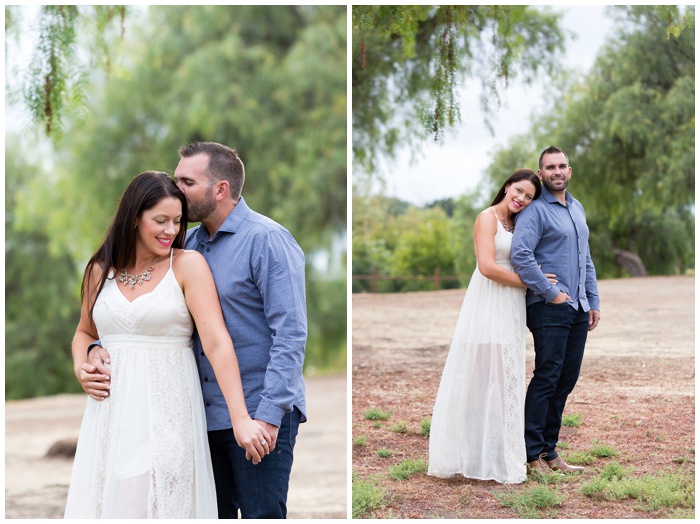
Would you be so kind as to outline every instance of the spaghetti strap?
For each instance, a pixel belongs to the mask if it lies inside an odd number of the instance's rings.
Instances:
[[[174,249],[171,248],[170,261],[170,268],[172,271],[172,264]]]

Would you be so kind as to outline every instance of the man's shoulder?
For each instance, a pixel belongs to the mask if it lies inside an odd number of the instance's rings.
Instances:
[[[251,209],[246,215],[242,224],[248,234],[256,235],[268,235],[280,232],[291,236],[288,230],[283,226],[271,218]]]

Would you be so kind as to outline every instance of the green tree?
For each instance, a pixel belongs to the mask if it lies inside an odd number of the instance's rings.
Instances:
[[[496,186],[502,178],[502,166],[537,165],[538,152],[551,144],[560,145],[569,155],[573,169],[572,192],[585,205],[591,234],[591,247],[600,275],[614,276],[681,272],[692,265],[693,256],[695,168],[694,137],[695,124],[694,7],[690,6],[683,13],[672,6],[625,6],[615,8],[617,19],[616,37],[603,49],[590,73],[582,79],[565,78],[556,86],[546,113],[534,124],[532,132],[514,139],[497,157],[489,172],[492,184]]]
[[[394,275],[403,276],[422,276],[428,278],[433,277],[436,269],[440,270],[441,275],[454,275],[455,260],[452,243],[450,241],[450,221],[441,207],[436,207],[425,209],[411,208],[406,214],[399,217],[395,217],[393,226],[397,231],[396,247],[391,262],[391,270]],[[401,290],[415,290],[426,289],[426,284],[420,282],[404,281],[401,286]],[[457,285],[454,281],[443,282],[443,287],[451,288]]]
[[[150,168],[173,172],[178,160],[177,147],[195,140],[214,140],[237,148],[245,163],[248,176],[243,193],[251,207],[277,220],[291,231],[307,255],[307,286],[309,330],[306,364],[316,370],[344,368],[346,345],[346,295],[344,238],[346,226],[346,140],[347,136],[346,6],[160,6],[144,9],[142,18],[131,20],[108,78],[96,77],[86,102],[88,117],[81,122],[66,118],[63,135],[55,140],[42,165],[26,181],[27,189],[18,200],[13,225],[25,232],[38,232],[47,240],[51,256],[67,256],[75,265],[70,283],[76,313],[78,282],[85,262],[103,236],[121,193],[134,176]],[[328,258],[333,270],[317,269],[314,260]],[[62,337],[59,344],[69,348],[70,337]]]
[[[471,6],[353,6],[353,52],[352,78],[353,100],[353,157],[360,171],[374,172],[378,156],[391,156],[399,143],[415,143],[415,138],[431,136],[439,140],[460,121],[459,89],[466,78],[478,77],[483,87],[482,105],[487,117],[500,100],[499,94],[518,73],[529,83],[539,74],[551,71],[564,44],[564,35],[558,25],[560,15],[528,6]]]
[[[20,72],[24,79],[21,87],[5,85],[12,97],[21,97],[30,113],[34,126],[44,126],[45,134],[60,137],[66,115],[72,111],[84,109],[87,87],[87,78],[97,63],[108,75],[111,68],[112,48],[119,37],[124,35],[127,6],[101,6],[47,5],[40,7],[38,22],[39,35],[32,60],[27,69]],[[23,20],[22,6],[5,6],[5,24],[6,36],[19,37]],[[87,59],[81,59],[79,50],[91,49]]]
[[[76,295],[75,265],[67,255],[54,255],[48,250],[49,242],[47,236],[39,231],[18,231],[15,227],[15,214],[18,200],[27,192],[27,173],[36,173],[41,167],[19,154],[19,145],[13,137],[7,137],[5,164],[5,399],[14,399],[37,395],[47,395],[70,391],[81,391],[73,372],[70,343],[79,318],[79,301]]]

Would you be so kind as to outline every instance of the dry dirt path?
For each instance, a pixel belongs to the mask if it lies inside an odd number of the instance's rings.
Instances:
[[[589,334],[580,379],[568,401],[565,413],[582,414],[584,424],[576,428],[563,427],[560,437],[573,451],[587,451],[596,440],[619,449],[618,461],[638,475],[694,469],[695,441],[695,322],[694,276],[680,276],[606,280],[599,282],[602,319],[597,329]],[[436,479],[420,473],[401,483],[390,479],[387,469],[405,459],[428,460],[428,439],[419,434],[422,419],[431,415],[434,400],[465,290],[394,294],[353,294],[352,339],[352,435],[366,437],[366,446],[353,446],[353,472],[363,478],[376,478],[389,495],[390,502],[373,516],[383,518],[518,518],[515,510],[501,507],[493,495],[506,489],[495,482],[482,482],[463,479]],[[580,487],[604,465],[601,460],[584,475],[559,487],[568,499],[552,516],[563,518],[655,518],[668,516],[663,509],[651,513],[638,509],[639,503],[622,501],[616,503],[595,501],[582,495]],[[365,410],[375,407],[392,413],[390,420],[379,424],[363,419]],[[534,366],[534,350],[529,333],[526,354],[528,381]],[[409,430],[402,434],[389,431],[390,424],[404,420]],[[378,458],[378,449],[391,449],[391,457]]]
[[[44,458],[46,452],[56,441],[77,437],[86,399],[85,395],[60,395],[5,403],[5,518],[62,518],[71,470],[72,460],[60,458]],[[288,502],[289,518],[345,518],[347,513],[347,380],[345,376],[306,378],[309,422],[301,424],[297,441]]]

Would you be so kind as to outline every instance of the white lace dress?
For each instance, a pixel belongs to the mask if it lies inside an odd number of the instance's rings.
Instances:
[[[171,268],[154,290],[129,302],[118,288],[118,282],[108,279],[96,302],[93,316],[102,343],[111,356],[111,395],[104,401],[88,400],[80,431],[64,518],[217,518],[217,504],[206,430],[206,422],[200,384],[191,344],[193,322],[186,306],[184,296],[172,270],[172,255]]]
[[[434,406],[430,434],[428,475],[445,478],[459,475],[480,480],[495,480],[502,483],[520,483],[526,479],[526,455],[524,439],[525,357],[526,332],[525,289],[502,285],[483,276],[477,267],[472,277],[461,309]],[[510,256],[512,233],[507,232],[499,221],[495,237],[496,263],[512,271]]]

